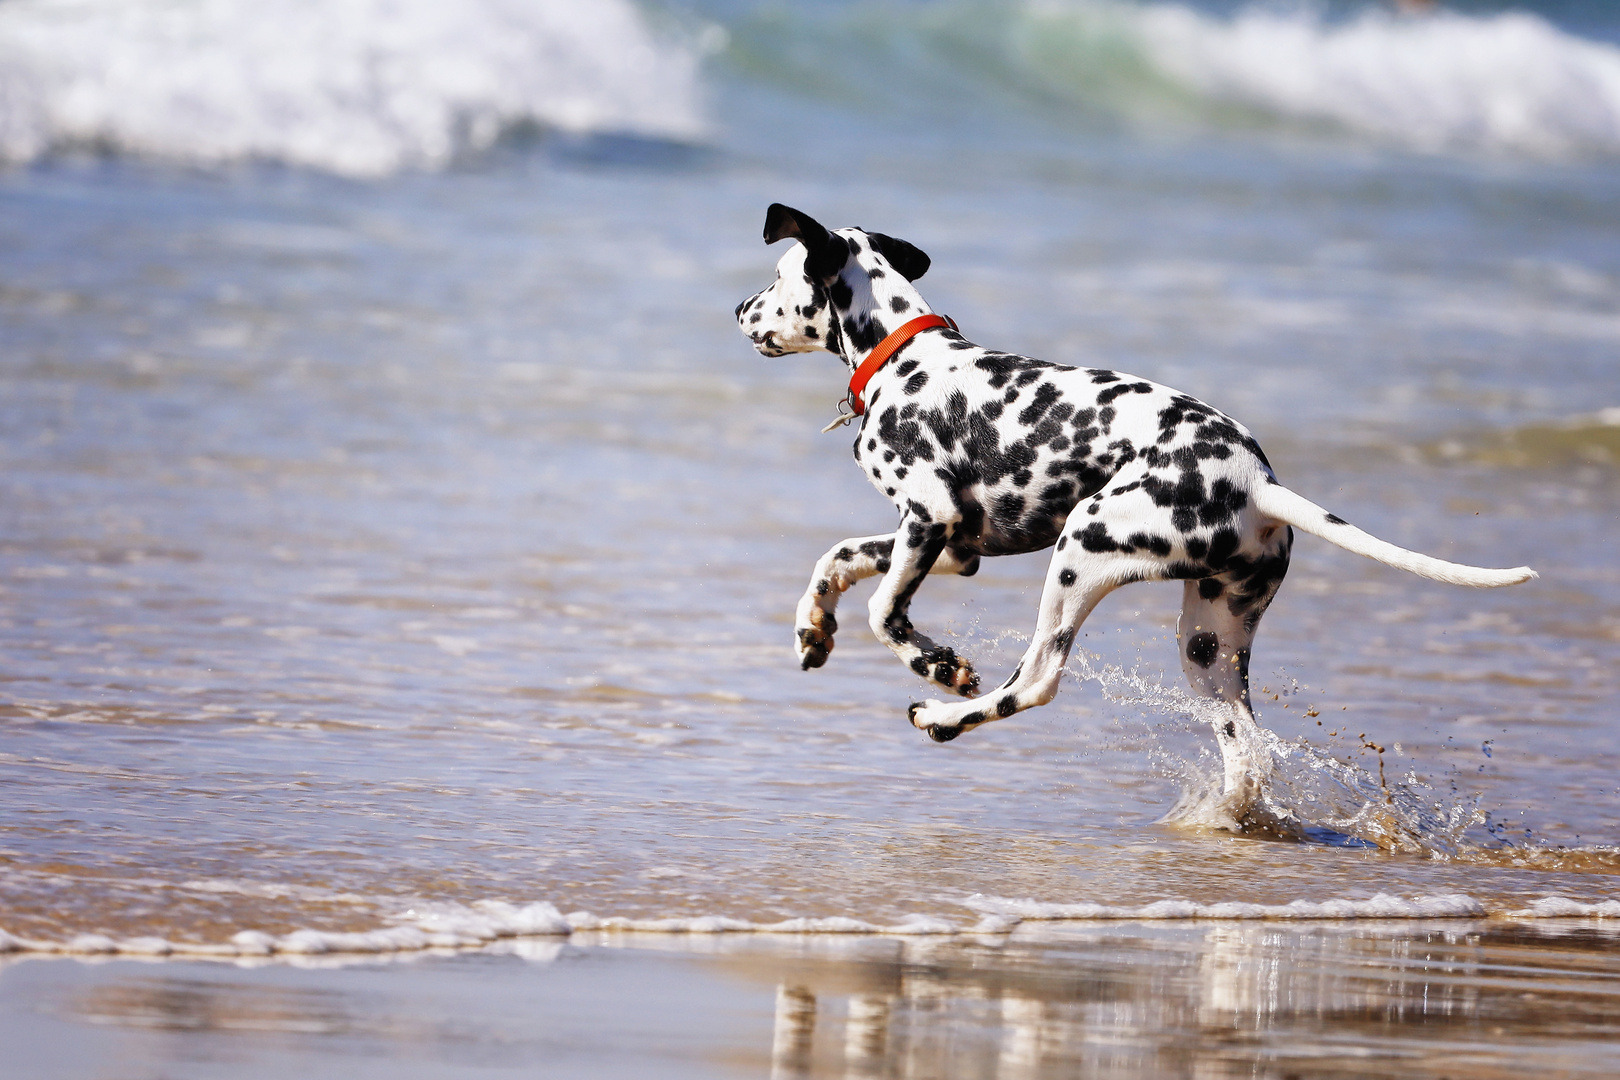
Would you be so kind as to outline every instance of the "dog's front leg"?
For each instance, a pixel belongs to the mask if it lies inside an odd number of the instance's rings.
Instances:
[[[828,551],[816,564],[807,589],[798,604],[795,623],[796,645],[801,667],[806,670],[822,666],[832,650],[837,626],[835,611],[842,594],[863,579],[890,572],[895,533],[875,536],[848,539]],[[937,557],[928,572],[971,575],[979,568],[979,556],[966,553],[958,553],[947,547]]]
[[[917,588],[946,550],[947,526],[941,522],[925,522],[913,513],[904,514],[894,537],[890,564],[869,604],[869,623],[874,634],[917,674],[963,696],[972,696],[977,690],[979,680],[970,663],[946,646],[939,646],[915,630],[908,616],[910,602]]]

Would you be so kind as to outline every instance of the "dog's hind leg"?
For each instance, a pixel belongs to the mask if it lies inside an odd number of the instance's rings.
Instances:
[[[828,551],[816,564],[807,589],[798,604],[795,623],[796,645],[801,667],[806,670],[822,666],[832,650],[837,626],[835,611],[842,594],[863,579],[887,573],[890,569],[895,533],[848,539]],[[937,556],[928,573],[972,576],[979,568],[979,555],[947,548]]]
[[[869,603],[869,623],[874,634],[915,673],[967,698],[977,691],[979,680],[970,663],[947,646],[940,646],[916,631],[908,617],[909,605],[916,590],[946,552],[947,524],[939,521],[928,521],[910,512],[903,515],[891,549],[890,564]],[[970,573],[977,568],[977,559],[970,557],[958,572]]]
[[[1242,568],[1199,580],[1186,580],[1177,636],[1182,667],[1195,694],[1227,703],[1228,708],[1212,719],[1222,755],[1224,774],[1222,808],[1241,829],[1257,806],[1264,783],[1271,773],[1271,757],[1252,709],[1249,692],[1249,664],[1252,641],[1261,618],[1281,582],[1288,563],[1288,539],[1285,535],[1278,546],[1254,562],[1245,562]]]
[[[1159,560],[1084,551],[1075,543],[1051,562],[1043,589],[1035,634],[1014,673],[1001,687],[988,693],[981,703],[953,703],[930,701],[912,704],[908,714],[912,724],[939,742],[946,742],[975,727],[1051,701],[1056,694],[1060,678],[1080,625],[1104,596],[1126,582],[1137,580],[1159,569]]]

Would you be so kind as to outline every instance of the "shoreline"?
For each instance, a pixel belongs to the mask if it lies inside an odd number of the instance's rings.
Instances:
[[[1611,1074],[1620,1034],[1612,1021],[1620,991],[1620,929],[1575,919],[1532,924],[1478,919],[1294,923],[1125,922],[1024,926],[1000,938],[579,933],[571,939],[510,939],[480,949],[369,957],[258,957],[220,963],[195,958],[10,956],[0,961],[0,1029],[19,1077],[74,1076],[118,1067],[170,1076],[213,1074],[226,1061],[233,1076],[469,1075],[875,1077],[1068,1075],[1078,1068],[1112,1076],[1203,1076],[1241,1068],[1271,1075],[1497,1076],[1529,1070],[1575,1076]]]

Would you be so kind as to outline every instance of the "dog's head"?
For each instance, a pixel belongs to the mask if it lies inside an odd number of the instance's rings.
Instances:
[[[770,205],[763,234],[767,245],[789,237],[798,241],[779,261],[775,283],[739,304],[735,312],[740,327],[761,354],[772,357],[824,349],[847,358],[846,341],[868,350],[885,335],[896,315],[927,310],[909,283],[927,272],[930,262],[928,255],[903,240],[854,228],[830,232],[809,216],[780,204]]]

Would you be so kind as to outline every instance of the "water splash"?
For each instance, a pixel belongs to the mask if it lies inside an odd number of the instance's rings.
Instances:
[[[1474,848],[1465,838],[1466,831],[1487,821],[1476,796],[1453,791],[1440,792],[1414,769],[1393,780],[1387,776],[1383,747],[1362,739],[1359,749],[1376,754],[1377,771],[1343,760],[1302,740],[1287,740],[1262,725],[1251,737],[1260,741],[1249,749],[1253,757],[1271,760],[1272,769],[1261,790],[1260,831],[1283,838],[1344,846],[1372,845],[1388,850],[1452,859]],[[1229,719],[1226,705],[1164,684],[1160,675],[1104,662],[1098,657],[1079,651],[1066,670],[1076,678],[1097,683],[1109,699],[1181,724],[1185,729],[1207,731]],[[1148,750],[1160,772],[1181,782],[1182,796],[1160,821],[1188,827],[1233,829],[1236,825],[1222,805],[1222,771],[1219,757],[1208,744],[1192,759],[1175,752],[1161,740],[1151,740]]]

